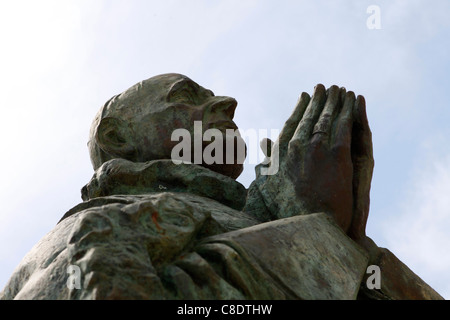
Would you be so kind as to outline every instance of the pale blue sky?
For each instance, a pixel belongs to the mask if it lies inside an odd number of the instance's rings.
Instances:
[[[450,71],[450,2],[443,0],[426,0],[366,1],[357,0],[235,1],[62,0],[12,1],[0,0],[0,87],[2,116],[1,135],[3,139],[0,164],[3,171],[0,187],[0,288],[4,285],[15,267],[36,242],[52,228],[66,211],[81,201],[80,190],[93,174],[86,145],[91,122],[96,112],[105,101],[139,81],[161,73],[172,72],[182,73],[218,94],[232,96],[239,101],[234,122],[242,129],[280,129],[292,110],[301,91],[311,92],[317,83],[343,86],[365,96],[374,143],[375,167],[371,196],[371,208],[367,232],[378,245],[389,248],[414,271],[446,298],[450,298],[450,168],[450,107],[449,75]],[[366,25],[368,5],[378,5],[381,10],[381,30],[369,30]],[[255,175],[252,166],[247,166],[239,181],[248,186]]]

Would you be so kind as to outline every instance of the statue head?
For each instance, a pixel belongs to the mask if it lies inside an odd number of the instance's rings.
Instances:
[[[194,130],[194,121],[202,121],[202,131],[213,128],[220,130],[225,135],[227,129],[237,130],[236,124],[232,121],[237,103],[234,98],[214,95],[212,91],[202,87],[184,75],[171,73],[159,75],[143,81],[135,85],[124,92],[111,98],[98,112],[92,124],[88,145],[92,164],[95,170],[107,161],[116,158],[121,158],[136,162],[143,162],[160,159],[171,159],[171,151],[178,142],[171,140],[172,132],[176,129],[187,129],[193,136]],[[243,165],[236,162],[232,164],[200,164],[215,171],[233,178],[237,178],[243,170]],[[209,143],[202,142],[203,148]]]

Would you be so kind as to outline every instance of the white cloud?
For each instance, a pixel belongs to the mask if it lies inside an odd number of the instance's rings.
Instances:
[[[398,210],[393,208],[391,213],[385,214],[389,217],[383,222],[383,232],[388,244],[389,249],[436,290],[448,300],[450,296],[450,276],[448,272],[450,268],[450,196],[450,153],[444,156],[428,156],[420,161],[414,171],[412,180],[408,187],[398,199],[399,203]]]

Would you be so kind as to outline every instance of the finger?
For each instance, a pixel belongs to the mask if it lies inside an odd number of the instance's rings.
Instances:
[[[355,123],[361,126],[366,126],[367,129],[368,127],[368,121],[366,112],[366,108],[365,99],[363,96],[359,95],[356,102],[355,107],[353,111],[354,113]]]
[[[365,100],[363,96],[358,96],[357,101],[355,105],[354,112],[355,126],[357,130],[361,132],[361,135],[359,135],[359,139],[362,144],[363,149],[365,149],[361,152],[367,155],[372,155],[372,140],[371,138],[372,134],[369,125],[366,110],[366,105]]]
[[[308,142],[311,136],[313,127],[317,121],[322,111],[326,98],[326,92],[325,88],[322,84],[318,84],[315,88],[314,93],[306,109],[304,114],[295,131],[291,140],[299,140],[301,144]]]
[[[310,101],[311,97],[307,93],[303,92],[300,96],[294,109],[291,115],[285,123],[281,131],[277,142],[281,158],[287,149],[288,144],[292,137]]]
[[[373,153],[372,134],[369,125],[366,111],[366,107],[365,100],[363,96],[358,96],[353,110],[354,124],[352,142],[352,156],[359,159],[359,161],[369,161],[373,162]]]
[[[351,238],[356,240],[365,237],[365,230],[369,213],[370,201],[370,193],[371,183],[374,165],[373,155],[372,136],[367,118],[365,100],[363,96],[358,96],[353,112],[354,114],[354,126],[352,134],[352,161],[354,169],[353,184],[353,189],[354,205],[352,222],[348,233]]]
[[[346,92],[346,88],[345,87],[341,87],[340,90],[340,105],[343,106],[345,101]]]
[[[317,137],[324,137],[328,138],[331,132],[331,128],[333,120],[334,119],[339,107],[340,90],[339,87],[334,85],[329,88],[327,92],[327,99],[324,107],[317,122],[314,127],[313,131],[313,135],[317,133],[322,133],[325,135],[317,135]]]
[[[338,116],[335,128],[335,132],[333,136],[334,144],[336,146],[348,147],[350,151],[351,144],[353,121],[353,112],[355,101],[355,95],[352,91],[348,91],[350,92],[345,93],[345,97],[343,106]]]

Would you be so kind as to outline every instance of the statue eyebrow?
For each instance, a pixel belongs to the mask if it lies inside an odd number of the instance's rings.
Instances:
[[[192,89],[196,92],[198,91],[198,85],[194,84],[196,83],[189,79],[181,79],[173,84],[170,89],[167,95],[167,98],[171,98],[169,97],[175,92],[187,86]]]

